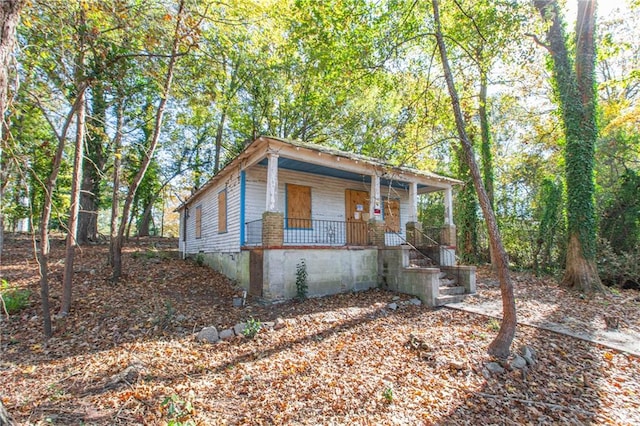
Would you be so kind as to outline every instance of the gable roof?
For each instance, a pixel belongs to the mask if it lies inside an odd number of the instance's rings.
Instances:
[[[377,171],[381,177],[381,184],[395,186],[408,186],[408,182],[417,182],[423,190],[420,192],[428,192],[444,189],[463,182],[427,171],[401,166],[397,166],[374,158],[329,147],[312,143],[267,136],[260,136],[245,147],[243,151],[201,187],[188,197],[176,210],[182,209],[193,201],[209,187],[225,177],[239,166],[244,169],[256,164],[266,164],[266,157],[268,150],[279,154],[279,168],[315,173],[346,179],[358,177],[354,180],[370,179],[371,171]]]

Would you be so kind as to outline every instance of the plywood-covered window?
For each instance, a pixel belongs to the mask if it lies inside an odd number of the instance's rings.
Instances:
[[[286,184],[286,192],[287,228],[308,229],[312,229],[312,223],[311,219],[312,215],[311,206],[311,188],[312,187],[292,184]]]
[[[202,206],[200,205],[195,207],[195,238],[201,238],[202,234]]]
[[[218,193],[218,233],[222,233],[227,232],[227,196],[226,189]]]
[[[384,201],[385,212],[384,213],[385,227],[387,232],[393,232],[400,233],[400,204],[399,200],[393,199],[388,199]]]

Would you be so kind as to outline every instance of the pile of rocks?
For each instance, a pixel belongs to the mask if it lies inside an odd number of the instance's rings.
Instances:
[[[244,336],[243,333],[247,327],[247,322],[236,323],[233,327],[223,329],[219,331],[215,326],[209,326],[205,327],[197,333],[195,337],[197,341],[205,343],[215,343],[233,338],[237,336]],[[286,323],[282,318],[278,318],[274,321],[261,323],[262,328],[277,330],[285,327]]]
[[[421,300],[417,298],[413,298],[409,300],[401,301],[399,296],[394,296],[391,303],[387,304],[387,309],[394,311],[398,309],[400,307],[410,305],[419,306],[423,305]]]
[[[503,374],[508,369],[512,371],[515,370],[519,370],[526,374],[528,368],[532,367],[536,362],[536,352],[531,346],[523,345],[520,349],[520,353],[514,355],[504,362],[505,363],[491,362],[487,363],[482,370],[482,374],[488,379],[491,375],[498,374]]]

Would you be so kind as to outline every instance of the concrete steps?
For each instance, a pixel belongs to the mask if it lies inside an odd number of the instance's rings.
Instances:
[[[440,296],[436,298],[436,306],[443,306],[447,304],[454,303],[458,303],[463,302],[466,296],[465,294],[456,294],[454,295],[450,295]]]
[[[440,283],[439,288],[439,295],[436,299],[436,306],[442,306],[451,303],[458,303],[463,301],[466,295],[464,287],[458,285],[456,277],[446,273],[447,272],[440,272],[439,279]]]

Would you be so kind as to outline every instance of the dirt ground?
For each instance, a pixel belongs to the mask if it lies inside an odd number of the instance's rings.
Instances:
[[[175,240],[133,240],[125,249],[124,278],[117,284],[110,283],[106,245],[83,247],[76,254],[73,306],[69,316],[54,320],[54,338],[44,340],[37,268],[30,239],[8,237],[2,254],[0,273],[11,287],[30,289],[29,307],[0,321],[0,398],[18,424],[99,425],[126,424],[367,424],[470,424],[597,424],[640,425],[640,365],[636,356],[568,336],[528,326],[519,326],[512,349],[528,344],[537,351],[537,363],[523,374],[518,370],[485,376],[482,367],[491,360],[485,350],[498,330],[497,320],[480,315],[446,308],[432,309],[405,303],[410,297],[401,294],[397,311],[386,308],[396,294],[380,290],[264,306],[251,299],[246,307],[232,308],[232,298],[239,290],[218,273],[177,257]],[[552,278],[540,279],[527,274],[516,274],[514,281],[519,315],[599,330],[605,328],[604,316],[616,316],[620,328],[640,332],[638,292],[631,290],[589,298],[560,288]],[[252,339],[240,336],[215,345],[196,342],[195,333],[205,326],[224,328],[252,318],[263,322],[283,318],[286,327],[262,330]],[[51,261],[51,299],[54,312],[59,310],[64,243],[54,239]],[[477,303],[499,297],[495,281],[487,269],[479,270]]]

